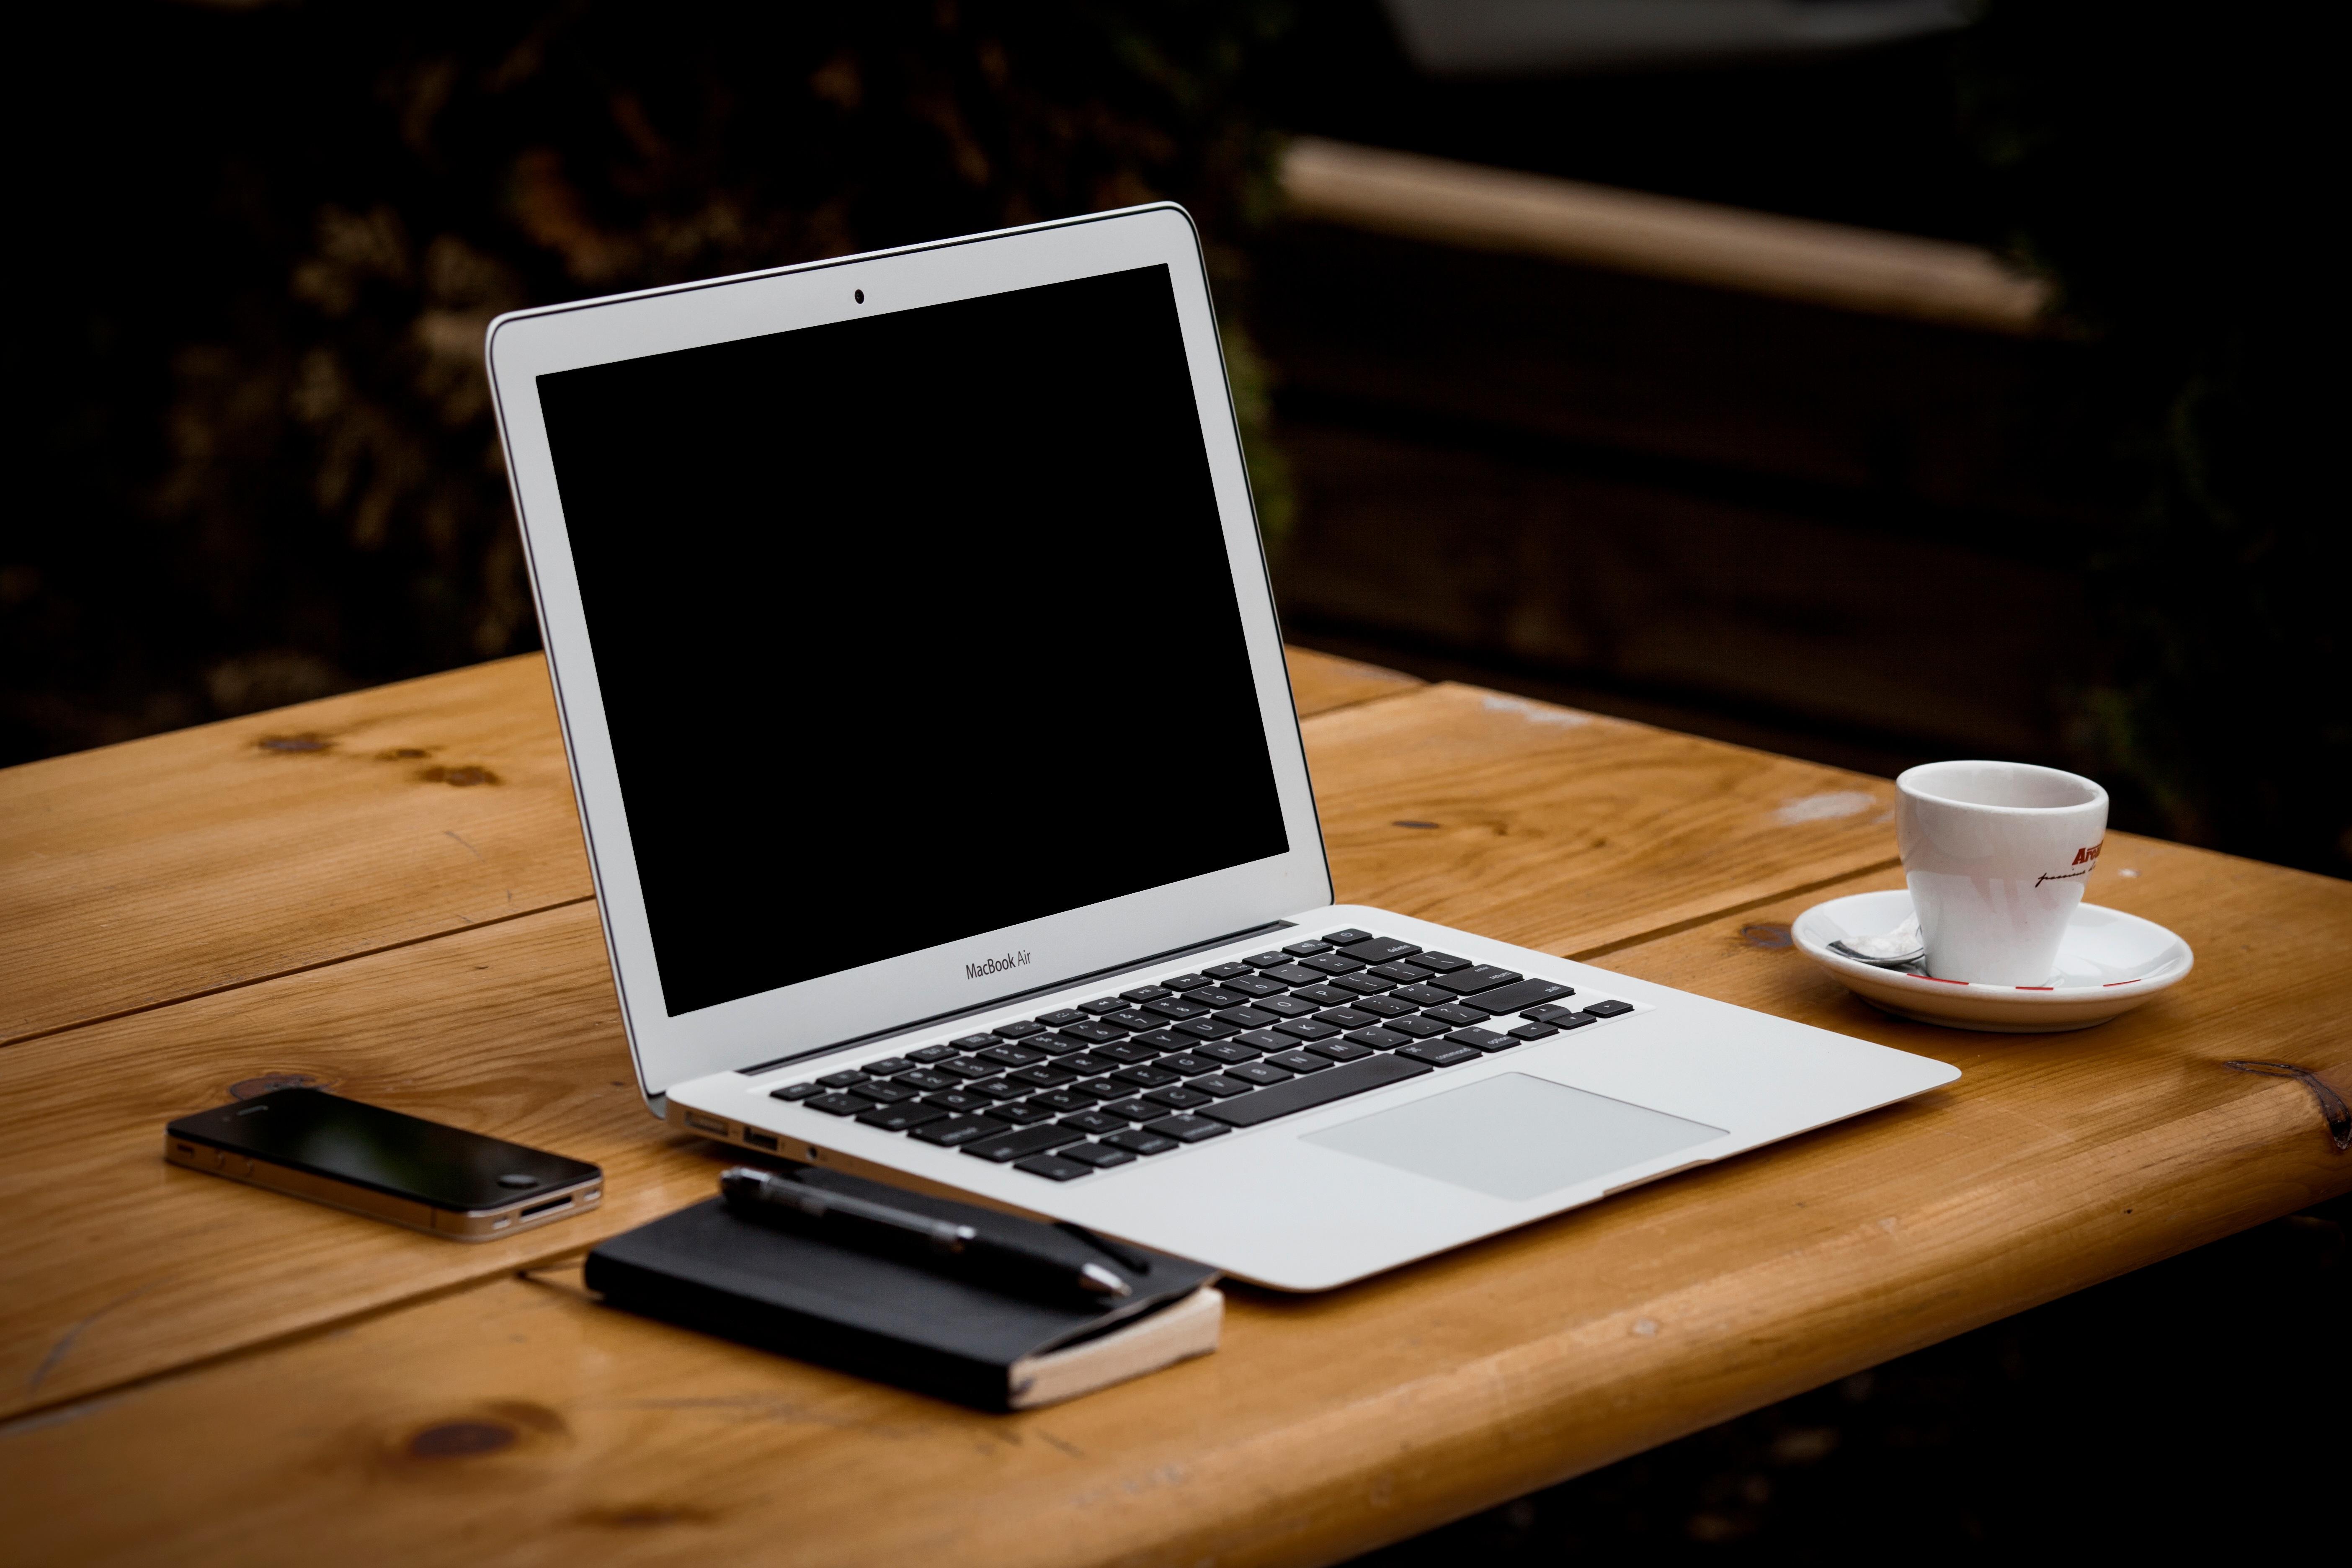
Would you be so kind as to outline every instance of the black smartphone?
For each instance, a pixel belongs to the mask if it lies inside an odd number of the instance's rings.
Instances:
[[[598,1205],[604,1182],[598,1166],[306,1088],[284,1088],[173,1121],[167,1128],[165,1160],[455,1239],[478,1242],[554,1221]]]

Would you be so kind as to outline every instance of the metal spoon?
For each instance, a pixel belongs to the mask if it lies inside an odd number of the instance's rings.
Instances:
[[[1892,931],[1884,934],[1831,941],[1827,945],[1835,952],[1865,963],[1886,968],[1903,968],[1924,960],[1925,950],[1918,921],[1916,915]]]

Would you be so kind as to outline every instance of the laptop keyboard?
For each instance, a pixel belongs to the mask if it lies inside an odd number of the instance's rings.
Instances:
[[[1350,928],[1143,986],[779,1088],[772,1098],[1062,1183],[1160,1155],[1635,1011],[1613,998],[1573,1003],[1574,988]]]

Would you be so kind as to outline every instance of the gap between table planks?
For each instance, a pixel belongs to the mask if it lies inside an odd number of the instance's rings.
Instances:
[[[534,654],[0,771],[0,967],[14,982],[0,998],[0,1045],[589,897],[592,890],[543,658]],[[1399,694],[1422,684],[1410,676],[1304,649],[1286,648],[1296,702],[1303,717]]]
[[[2352,1058],[2339,1029],[2352,983],[2334,959],[2352,931],[2352,886],[2116,834],[2097,898],[2179,929],[2200,952],[2198,973],[2130,1016],[2090,1032],[2037,1038],[1944,1031],[1874,1013],[1776,940],[1811,893],[1628,948],[1611,962],[1626,972],[1953,1060],[1967,1075],[1950,1089],[1326,1296],[1299,1299],[1237,1289],[1221,1352],[1055,1410],[993,1418],[604,1310],[550,1284],[506,1278],[0,1427],[0,1468],[17,1479],[0,1514],[34,1555],[93,1563],[142,1557],[168,1538],[176,1560],[267,1563],[350,1552],[522,1563],[666,1561],[756,1549],[777,1563],[898,1562],[927,1554],[1004,1563],[1326,1562],[1399,1538],[2352,1186],[2303,1086],[2228,1072],[2226,1058],[2282,1054],[2341,1079]],[[1851,879],[1830,894],[1896,884],[1883,871]],[[688,1173],[699,1196],[718,1154]]]
[[[675,1208],[710,1184],[710,1170],[642,1110],[627,1060],[593,905],[580,902],[94,1025],[0,1050],[0,1094],[32,1110],[0,1165],[0,1200],[16,1222],[0,1239],[0,1277],[16,1287],[0,1315],[0,1414],[37,1407],[505,1269]],[[1306,727],[1341,897],[1429,915],[1554,952],[1575,951],[1885,862],[1887,784],[1800,763],[1456,686],[1435,686],[1321,713]],[[226,1099],[231,1084],[273,1073],[303,1074],[352,1096],[601,1163],[610,1181],[600,1214],[481,1247],[457,1247],[162,1164],[157,1149],[165,1121]],[[268,1226],[248,1224],[254,1196],[268,1199]]]

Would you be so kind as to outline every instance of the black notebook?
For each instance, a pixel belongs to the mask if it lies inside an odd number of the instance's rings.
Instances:
[[[1059,1227],[814,1168],[800,1174],[805,1183],[972,1226],[986,1235],[1019,1236],[1065,1253],[1074,1264],[1108,1262],[1131,1282],[1135,1294],[1108,1307],[1061,1306],[1009,1295],[922,1267],[740,1218],[718,1197],[608,1240],[589,1253],[583,1281],[611,1306],[989,1410],[1020,1409],[1053,1403],[1216,1348],[1223,1299],[1211,1286],[1217,1271],[1196,1262],[1118,1243],[1113,1255]]]

